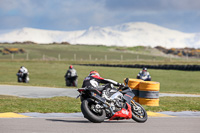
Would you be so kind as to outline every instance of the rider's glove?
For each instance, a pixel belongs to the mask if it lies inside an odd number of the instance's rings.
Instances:
[[[125,84],[121,83],[116,84],[121,87],[124,87],[124,85]]]

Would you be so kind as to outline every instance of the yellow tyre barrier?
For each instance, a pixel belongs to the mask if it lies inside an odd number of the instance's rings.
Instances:
[[[139,103],[143,105],[154,106],[159,106],[159,96],[160,84],[159,82],[151,81],[143,81],[145,82],[141,82],[139,86]]]
[[[125,80],[128,80],[128,85],[132,90],[135,95],[133,99],[134,100],[137,102],[139,102],[139,96],[138,98],[139,94],[139,86],[140,82],[143,82],[143,80],[139,79],[124,79],[125,86],[127,81]]]
[[[141,105],[154,106],[159,106],[159,99],[151,99],[143,98],[139,98],[139,102]]]
[[[129,79],[128,82],[128,86],[132,89],[139,89],[139,85],[141,81],[142,82],[144,81],[140,79]]]
[[[146,81],[142,82],[139,86],[139,90],[150,91],[159,91],[160,89],[160,83],[159,82],[151,81]]]

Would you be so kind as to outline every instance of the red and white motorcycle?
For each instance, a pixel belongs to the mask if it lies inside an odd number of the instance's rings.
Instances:
[[[146,112],[144,108],[138,103],[133,100],[134,94],[131,89],[127,86],[122,86],[118,88],[115,88],[112,84],[108,84],[103,87],[96,89],[92,91],[88,88],[81,88],[77,91],[81,94],[76,98],[80,97],[82,103],[81,104],[81,109],[83,114],[85,118],[92,122],[97,123],[103,122],[106,119],[112,120],[131,119],[135,120],[137,122],[144,123],[147,119],[148,117]]]

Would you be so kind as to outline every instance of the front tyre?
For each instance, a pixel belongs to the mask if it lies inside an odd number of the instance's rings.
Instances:
[[[100,108],[96,108],[97,106],[95,105],[97,105],[92,99],[88,98],[88,99],[83,100],[81,104],[81,109],[84,116],[86,118],[90,121],[95,123],[99,123],[103,122],[106,116],[105,110]]]
[[[136,122],[143,123],[147,120],[148,117],[146,111],[139,103],[131,101],[131,105],[132,115],[132,119],[136,121]]]

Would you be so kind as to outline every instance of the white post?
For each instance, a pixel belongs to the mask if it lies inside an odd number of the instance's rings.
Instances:
[[[105,55],[105,61],[107,61],[107,55]]]
[[[187,51],[186,55],[186,59],[188,62],[188,58],[189,54],[188,56],[188,51]]]
[[[123,59],[123,55],[121,55],[121,62]]]
[[[89,55],[89,59],[91,62],[92,57],[90,53]]]

